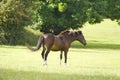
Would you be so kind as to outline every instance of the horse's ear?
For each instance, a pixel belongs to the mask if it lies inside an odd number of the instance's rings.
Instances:
[[[70,30],[68,34],[70,35],[73,35],[73,32],[71,31]]]
[[[78,31],[79,34],[82,34],[82,31]]]
[[[71,34],[70,35],[74,37],[78,35],[78,32],[77,31],[73,31],[69,33]]]
[[[76,35],[80,34],[76,31],[75,34]]]

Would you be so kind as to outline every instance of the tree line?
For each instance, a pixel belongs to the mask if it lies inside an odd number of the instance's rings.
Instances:
[[[50,32],[56,34],[58,34],[60,31],[68,29],[77,29],[83,27],[83,25],[87,22],[91,24],[99,23],[104,20],[102,19],[108,18],[112,20],[114,20],[118,22],[119,25],[120,23],[120,0],[0,0],[0,44],[10,44],[14,45],[23,43],[22,42],[22,39],[26,37],[24,27],[30,25],[32,29],[39,30],[44,33],[48,33]]]

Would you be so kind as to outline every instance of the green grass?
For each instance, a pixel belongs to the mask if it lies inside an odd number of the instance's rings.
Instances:
[[[92,26],[88,24],[86,24],[84,28],[82,30],[85,37],[87,41],[87,46],[82,46],[79,42],[75,42],[72,44],[72,48],[70,48],[68,55],[68,63],[66,67],[63,63],[60,67],[59,62],[59,58],[60,52],[50,52],[49,56],[48,57],[48,66],[42,66],[41,49],[40,50],[36,52],[32,52],[27,49],[26,47],[22,46],[10,46],[0,45],[0,80],[120,80],[120,36],[119,38],[120,32],[120,26],[119,26],[114,22],[112,22],[108,20],[106,20],[106,21],[98,25],[98,24]],[[73,48],[76,47],[78,48]],[[63,61],[64,62],[64,58]]]
[[[37,52],[32,52],[28,50],[24,47],[16,46],[17,47],[3,46],[1,47],[0,48],[0,80],[120,80],[120,50],[94,49],[79,49],[71,48],[68,55],[68,64],[66,67],[63,63],[60,67],[59,62],[59,52],[51,52],[48,57],[48,66],[42,66],[42,60],[40,54],[41,50]]]

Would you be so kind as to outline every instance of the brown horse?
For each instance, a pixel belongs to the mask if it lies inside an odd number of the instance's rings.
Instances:
[[[43,65],[46,65],[47,63],[47,57],[50,51],[50,50],[55,51],[61,51],[60,56],[60,63],[61,65],[62,55],[64,51],[65,63],[66,65],[67,61],[67,54],[69,49],[72,42],[76,40],[80,42],[84,45],[86,45],[86,41],[82,33],[82,31],[71,31],[65,30],[67,31],[62,31],[60,34],[56,35],[50,33],[46,34],[45,34],[39,38],[36,48],[32,48],[27,45],[27,46],[30,50],[34,51],[38,50],[41,46],[42,44],[43,48],[42,53],[41,54],[44,61]]]

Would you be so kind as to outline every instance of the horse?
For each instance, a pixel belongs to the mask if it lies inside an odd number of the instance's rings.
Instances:
[[[72,42],[74,41],[78,41],[82,44],[85,45],[87,44],[82,32],[83,31],[78,30],[80,31],[74,31],[66,30],[61,32],[57,35],[55,35],[51,33],[45,34],[43,34],[40,38],[39,36],[38,42],[36,46],[36,48],[31,48],[28,44],[26,45],[28,49],[32,50],[30,51],[35,51],[39,50],[42,45],[43,47],[43,49],[41,54],[43,61],[43,65],[47,65],[47,57],[49,53],[51,50],[54,51],[61,51],[60,56],[60,65],[62,60],[62,55],[64,51],[64,56],[65,60],[64,63],[67,64],[67,57],[68,51]]]

